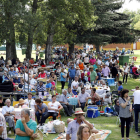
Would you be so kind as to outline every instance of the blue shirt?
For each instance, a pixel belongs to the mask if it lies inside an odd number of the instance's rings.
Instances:
[[[120,91],[124,88],[123,87],[121,84],[118,88],[118,91]]]
[[[62,77],[66,75],[66,74],[61,72],[60,77],[61,78],[60,81],[62,81],[66,82],[66,78]]]
[[[98,79],[96,80],[101,80],[101,73],[99,72],[97,73]]]
[[[52,86],[51,82],[50,84],[49,82],[46,86],[46,88],[51,88]]]
[[[13,82],[16,83],[20,83],[20,78],[16,79],[14,79]]]
[[[9,71],[9,75],[12,76],[16,75],[15,74],[13,71]]]
[[[37,123],[31,119],[30,120],[30,121],[26,123],[28,127],[34,131],[35,134],[35,132],[37,127]],[[17,120],[15,129],[20,128],[21,131],[25,132],[24,126],[23,125],[21,121],[21,119],[19,120]],[[30,140],[30,136],[23,136],[25,137],[17,135],[16,136],[15,140]]]
[[[73,69],[69,68],[68,73],[69,71],[69,75],[72,79],[73,78],[75,77],[76,69],[75,68]]]

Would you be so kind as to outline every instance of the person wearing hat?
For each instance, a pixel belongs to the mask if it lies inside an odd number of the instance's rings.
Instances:
[[[14,106],[14,108],[22,108],[22,107],[25,103],[25,101],[21,98],[20,100],[19,98],[19,103]]]
[[[110,74],[110,70],[109,67],[104,64],[103,65],[102,71],[103,77],[107,78]]]
[[[29,98],[25,99],[25,104],[30,108],[34,109],[34,112],[37,108],[37,106],[34,99],[32,99],[32,95],[34,95],[30,92],[28,93],[28,97]]]
[[[103,105],[107,106],[108,104],[111,105],[112,105],[111,97],[110,92],[106,92],[108,93],[105,93],[101,95],[100,96],[103,103]]]
[[[93,66],[90,66],[90,81],[92,85],[94,81],[94,84],[98,78],[97,73],[93,70]]]
[[[44,69],[42,69],[40,75],[39,73],[38,78],[46,78],[47,76],[45,72],[44,73]]]
[[[91,129],[92,129],[94,133],[97,133],[99,131],[93,130],[93,125],[87,121],[86,121],[84,116],[82,116],[86,113],[84,112],[83,112],[81,108],[76,108],[75,113],[74,112],[76,119],[68,123],[67,131],[66,136],[66,140],[69,140],[70,138],[70,134],[71,136],[71,140],[77,140],[77,133],[80,125],[83,124],[87,124],[90,128]]]
[[[93,65],[94,65],[96,61],[95,56],[92,56],[92,57],[89,61],[90,64]]]

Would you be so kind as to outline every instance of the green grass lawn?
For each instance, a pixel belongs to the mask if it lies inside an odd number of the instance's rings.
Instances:
[[[96,118],[90,119],[91,118],[86,118],[89,122],[94,123],[96,128],[99,129],[104,129],[111,130],[112,132],[107,139],[108,140],[121,140],[121,130],[119,126],[117,124],[116,126],[117,117],[113,116],[115,117],[107,117],[101,116]],[[140,86],[140,81],[136,81],[135,79],[129,77],[128,79],[128,83],[127,84],[123,84],[123,87],[126,89],[130,90],[130,92],[129,95],[131,95],[134,93],[131,90],[135,88],[135,86]],[[136,54],[132,55],[129,56],[136,56],[138,57],[136,62],[135,63],[137,66],[140,65],[140,51],[138,50],[133,52]],[[134,127],[131,132],[130,130],[130,139],[133,140],[137,140],[139,139],[135,133]],[[58,134],[49,134],[47,139],[50,140],[51,140],[56,137],[57,137]],[[60,82],[58,82],[57,87],[57,92],[60,93],[61,93],[61,86]],[[67,127],[66,121],[68,117],[65,117],[63,113],[61,113],[62,119],[65,123]],[[11,138],[14,138],[14,136],[12,135],[7,135]],[[66,83],[65,88],[67,88],[67,84]],[[120,77],[120,80],[122,80],[122,77]],[[74,117],[75,116],[71,117],[74,118]],[[47,119],[46,123],[48,121]],[[43,139],[45,140],[45,138]],[[139,130],[140,132],[140,129]]]

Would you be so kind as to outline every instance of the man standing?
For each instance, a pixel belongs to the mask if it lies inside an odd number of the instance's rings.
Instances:
[[[9,126],[9,130],[8,134],[11,134],[11,128],[13,128],[15,134],[15,127],[14,116],[15,114],[14,107],[9,105],[11,105],[11,103],[10,99],[7,99],[6,102],[6,107],[5,105],[2,109],[2,113],[4,116],[7,123],[8,121]]]
[[[66,138],[66,140],[70,140],[70,134],[71,136],[71,140],[77,140],[77,132],[79,128],[80,125],[84,123],[88,125],[91,129],[93,129],[93,125],[87,121],[85,119],[83,115],[86,113],[82,111],[81,108],[76,108],[75,113],[74,112],[76,119],[77,120],[74,120],[69,123],[68,124]],[[99,131],[94,130],[94,133],[97,133]]]
[[[36,130],[37,124],[36,122],[31,119],[30,119],[29,115],[30,117],[30,113],[29,109],[23,109],[21,112],[21,119],[16,122],[16,136],[15,140],[30,140],[31,137],[35,137],[35,134],[34,134]]]
[[[69,85],[68,85],[70,88],[72,81],[72,79],[73,81],[75,76],[76,70],[74,67],[74,63],[73,65],[72,63],[71,68],[70,67],[68,71],[69,81]]]
[[[104,64],[103,63],[102,73],[105,78],[107,78],[109,76],[110,72],[110,71],[109,67]]]
[[[95,83],[98,78],[97,73],[93,70],[93,66],[90,66],[90,70],[89,68],[90,72],[90,81],[93,86],[93,81]]]
[[[88,100],[90,96],[88,92],[87,94],[85,91],[85,88],[81,88],[81,92],[78,96],[78,103],[76,107],[78,108],[79,107],[83,108],[81,109],[84,110],[85,105],[87,100]]]
[[[63,89],[62,92],[63,93],[60,98],[59,101],[63,107],[67,115],[67,116],[71,116],[72,115],[72,111],[73,107],[72,105],[69,105],[67,97],[68,97],[67,94],[67,90]]]
[[[134,102],[134,106],[135,118],[135,133],[138,133],[138,115],[140,111],[140,89],[136,90],[133,94],[134,98],[133,97]]]

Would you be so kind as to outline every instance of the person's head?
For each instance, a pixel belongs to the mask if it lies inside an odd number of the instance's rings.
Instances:
[[[105,81],[104,80],[100,80],[100,83],[103,85],[105,85]]]
[[[127,63],[123,64],[126,66],[127,66]]]
[[[128,96],[129,90],[125,89],[124,88],[121,92],[121,97],[123,98],[127,98]]]
[[[65,89],[63,89],[62,92],[66,97],[67,94],[67,90]]]
[[[29,119],[30,115],[30,110],[28,109],[22,109],[21,112],[21,118],[24,117],[26,119],[24,120]]]
[[[85,88],[83,86],[81,89],[81,93],[84,94],[85,92]]]
[[[28,94],[28,99],[31,100],[32,98],[32,93],[30,91]]]
[[[9,65],[6,65],[6,68],[9,68]]]
[[[13,84],[13,78],[10,78],[10,80]]]
[[[75,77],[75,81],[77,82],[78,81],[78,77],[76,75]]]
[[[4,69],[0,68],[0,72],[4,71],[2,70]]]
[[[92,88],[91,91],[93,93],[97,92],[96,91],[96,88]]]
[[[88,140],[91,134],[91,132],[90,127],[86,124],[81,124],[79,127],[77,134],[77,140]]]
[[[6,99],[6,101],[5,102],[8,107],[10,107],[11,103],[10,99]]]
[[[91,71],[93,71],[93,66],[90,66],[89,71],[93,72]]]
[[[3,101],[3,99],[0,95],[0,103],[4,102]]]
[[[42,75],[44,73],[44,69],[42,69],[41,71]]]
[[[68,93],[71,93],[71,87],[68,87]]]
[[[7,76],[7,74],[8,73],[4,72],[4,76]]]
[[[52,95],[52,102],[55,102],[56,100],[56,95]]]
[[[79,84],[79,87],[83,88],[81,87],[83,87],[83,83],[81,81]]]
[[[35,102],[38,106],[39,105],[42,103],[41,99],[36,99]]]
[[[40,81],[39,84],[41,87],[43,85],[43,81]]]
[[[77,121],[82,121],[81,117],[83,116],[85,112],[83,112],[81,108],[76,108],[75,111],[75,113],[74,113]]]
[[[61,72],[64,72],[64,69],[62,67]]]
[[[122,81],[118,81],[118,86],[121,86],[122,85]]]
[[[119,99],[115,99],[114,103],[115,101],[115,105],[119,106]]]
[[[71,68],[74,68],[74,64],[71,64]]]
[[[104,63],[103,65],[104,69],[106,66]]]
[[[136,86],[135,89],[138,90],[139,90],[139,86]]]

